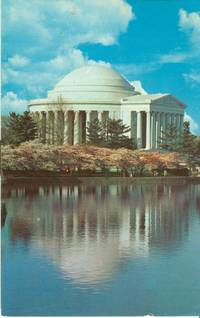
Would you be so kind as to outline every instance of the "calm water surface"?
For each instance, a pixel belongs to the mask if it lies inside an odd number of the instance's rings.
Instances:
[[[3,200],[6,204],[7,213],[6,222],[2,229],[2,299],[3,315],[53,315],[57,316],[78,315],[144,315],[148,314],[161,315],[200,315],[200,185],[182,182],[175,184],[125,185],[120,184],[104,185],[82,185],[23,183],[4,185],[2,191]]]

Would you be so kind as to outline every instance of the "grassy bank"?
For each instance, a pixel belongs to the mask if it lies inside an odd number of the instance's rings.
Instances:
[[[29,183],[63,184],[89,184],[93,185],[100,184],[114,184],[119,183],[124,184],[143,183],[147,184],[148,183],[183,183],[187,182],[198,183],[200,184],[200,176],[179,176],[153,177],[126,177],[112,176],[108,177],[100,176],[81,177],[63,176],[62,175],[58,176],[53,175],[45,176],[39,176],[41,177],[35,176],[13,176],[9,176],[3,177],[2,181],[3,185],[5,183]]]

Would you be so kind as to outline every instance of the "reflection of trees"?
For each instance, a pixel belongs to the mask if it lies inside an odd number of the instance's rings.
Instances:
[[[1,226],[2,228],[5,224],[7,215],[7,211],[5,202],[2,202],[1,205]]]
[[[200,195],[200,185],[179,184],[139,184],[127,185],[123,184],[107,185],[55,185],[35,185],[30,187],[22,185],[3,189],[12,210],[13,216],[10,228],[12,239],[20,238],[28,242],[34,235],[34,242],[49,255],[60,267],[65,274],[79,281],[90,283],[102,280],[113,273],[123,258],[132,257],[143,257],[148,255],[152,248],[170,249],[177,244],[181,243],[189,227],[189,214],[196,210],[199,211]]]
[[[11,241],[14,243],[18,240],[20,239],[21,240],[25,243],[29,243],[27,242],[30,241],[31,238],[33,233],[33,229],[32,225],[28,223],[25,217],[24,218],[16,216],[16,217],[13,218],[10,224]]]

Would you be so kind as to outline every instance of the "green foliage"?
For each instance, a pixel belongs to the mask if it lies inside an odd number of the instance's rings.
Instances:
[[[196,152],[200,157],[200,137],[197,137],[195,141],[196,147]]]
[[[95,145],[102,146],[104,142],[103,129],[103,127],[97,117],[89,122],[89,124],[87,128],[87,137],[88,141],[87,143],[91,145]]]
[[[33,119],[31,117],[29,112],[26,111],[21,115],[14,112],[10,113],[9,117],[6,120],[6,124],[5,122],[2,138],[2,143],[5,144],[9,144],[18,145],[23,142],[35,139],[37,132],[37,126]]]
[[[116,149],[124,147],[125,148],[132,149],[136,149],[133,139],[128,137],[129,136],[125,135],[131,131],[131,128],[124,124],[123,125],[123,121],[119,119],[118,120],[112,119],[114,120],[108,119],[106,124],[105,137],[105,145],[110,148]]]
[[[176,127],[172,125],[168,126],[165,132],[162,132],[162,138],[160,138],[160,147],[165,150],[170,151],[175,151],[181,153],[184,157],[187,162],[188,166],[192,167],[192,166],[200,164],[200,141],[197,136],[193,135],[190,130],[190,123],[186,120],[183,125],[183,130],[180,134]]]
[[[104,120],[101,124],[98,119],[93,119],[95,120],[90,121],[89,125],[87,129],[88,144],[107,147],[110,148],[116,149],[124,147],[125,148],[131,149],[135,149],[136,147],[133,139],[128,137],[126,134],[131,131],[130,127],[126,126],[123,122],[122,120],[108,119],[105,122]]]
[[[181,152],[188,154],[193,154],[195,151],[197,144],[196,146],[196,142],[195,142],[197,137],[193,135],[190,131],[190,124],[187,120],[185,123],[184,121],[182,137]]]
[[[190,123],[187,121],[185,121],[183,126],[182,143],[181,151],[185,156],[187,160],[189,166],[191,167],[196,164],[199,164],[200,162],[200,158],[199,160],[200,155],[198,151],[199,148],[197,140],[197,137],[193,135],[190,131]]]
[[[182,146],[182,137],[178,131],[178,130],[176,127],[176,126],[169,124],[166,128],[166,130],[161,132],[162,133],[162,137],[159,138],[159,144],[160,148],[169,151],[180,151],[180,149]]]
[[[9,144],[10,136],[10,132],[7,126],[8,122],[8,116],[2,116],[1,119],[1,135],[2,139],[1,143],[4,145]]]

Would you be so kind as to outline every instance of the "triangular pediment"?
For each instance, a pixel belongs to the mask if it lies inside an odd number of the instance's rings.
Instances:
[[[151,100],[151,104],[154,105],[174,107],[183,109],[186,108],[186,105],[179,100],[177,98],[170,94],[163,94],[157,97],[155,93],[155,98],[154,96]]]

